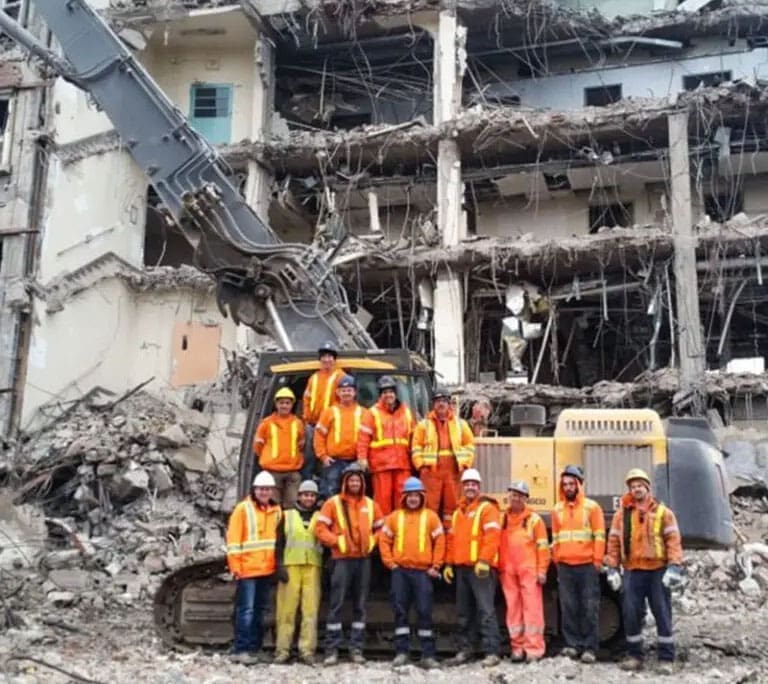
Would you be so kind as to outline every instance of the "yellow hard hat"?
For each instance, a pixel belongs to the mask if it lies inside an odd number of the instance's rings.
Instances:
[[[631,468],[627,473],[625,479],[625,483],[628,487],[631,480],[639,479],[645,481],[650,488],[651,483],[650,479],[648,475],[643,469],[637,468]]]
[[[283,399],[289,399],[295,402],[296,398],[294,393],[289,387],[283,387],[278,390],[274,396],[274,400]]]

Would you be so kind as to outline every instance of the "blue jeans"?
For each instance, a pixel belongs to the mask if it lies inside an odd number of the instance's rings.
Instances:
[[[672,635],[671,592],[661,584],[665,568],[654,570],[637,570],[625,571],[623,579],[622,606],[628,655],[642,660],[643,652],[642,627],[647,600],[656,623],[657,635],[657,654],[660,661],[673,662],[675,655],[674,641]]]
[[[433,581],[424,570],[397,568],[391,572],[390,598],[395,616],[395,653],[407,654],[410,649],[410,638],[409,615],[411,606],[415,606],[417,617],[417,633],[420,639],[422,658],[434,658],[436,653],[435,644],[435,639],[432,627],[433,592]]]
[[[272,576],[253,578],[246,578],[237,580],[235,612],[235,628],[234,641],[232,649],[232,654],[258,652],[262,647],[264,631],[263,626],[264,613],[270,596],[272,585]]]
[[[341,477],[344,470],[354,461],[350,460],[336,458],[333,463],[328,466],[323,466],[321,470],[320,495],[320,499],[327,499],[340,492]]]
[[[588,650],[597,653],[599,642],[598,620],[599,616],[600,594],[599,573],[592,563],[573,565],[559,563],[557,567],[558,577],[558,595],[560,604],[563,636],[568,647],[574,648],[580,653]]]
[[[317,463],[317,459],[315,454],[313,441],[315,428],[315,425],[306,425],[305,430],[304,463],[301,472],[301,481],[314,479]]]
[[[498,655],[500,646],[500,631],[495,609],[495,596],[497,584],[497,571],[492,568],[488,577],[479,578],[475,575],[473,566],[460,565],[455,567],[457,634],[458,651],[471,653],[474,644],[479,634],[482,653],[486,655]]]

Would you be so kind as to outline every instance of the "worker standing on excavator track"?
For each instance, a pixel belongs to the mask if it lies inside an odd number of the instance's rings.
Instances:
[[[371,572],[371,556],[376,544],[376,536],[383,523],[383,516],[377,503],[365,495],[364,473],[357,463],[349,465],[342,475],[341,492],[327,500],[323,505],[317,520],[316,535],[323,545],[331,549],[332,563],[330,590],[326,620],[326,657],[322,664],[330,666],[338,663],[338,653],[342,640],[342,610],[346,597],[351,594],[352,602],[352,622],[349,642],[351,661],[357,664],[365,663],[363,652],[366,623],[366,603],[369,595]]]
[[[603,511],[598,503],[586,497],[583,489],[584,477],[582,469],[574,465],[567,465],[561,474],[559,500],[552,514],[552,559],[557,564],[558,582],[558,593],[562,618],[562,630],[566,645],[562,652],[564,656],[580,659],[584,664],[595,663],[599,640],[598,622],[600,601],[600,585],[599,578],[605,551],[605,527]]]
[[[290,508],[294,506],[301,478],[300,473],[304,459],[302,451],[304,447],[304,427],[302,421],[292,412],[296,399],[292,390],[286,386],[278,389],[274,397],[275,411],[261,422],[256,431],[253,447],[260,468],[272,474],[276,483],[275,500],[285,508]]]
[[[629,491],[622,497],[620,507],[613,516],[607,543],[608,584],[615,592],[622,588],[622,609],[628,654],[621,664],[622,670],[637,671],[643,667],[643,647],[642,628],[647,601],[655,620],[657,635],[658,674],[672,674],[675,654],[672,626],[672,611],[670,591],[683,585],[681,536],[674,512],[651,496],[651,481],[646,472],[634,467],[626,475],[625,482]],[[620,564],[624,570],[623,578],[619,571]]]
[[[417,632],[421,645],[421,666],[426,669],[434,669],[440,667],[436,658],[436,648],[432,622],[433,596],[433,581],[439,577],[445,556],[445,534],[437,514],[426,507],[425,487],[418,478],[412,477],[405,481],[402,491],[401,507],[385,519],[379,542],[382,561],[391,571],[390,597],[395,617],[395,657],[392,664],[395,668],[407,665],[410,646],[409,614],[411,607],[415,606],[417,617]]]
[[[420,421],[414,429],[411,452],[413,465],[426,489],[426,506],[441,515],[444,527],[449,527],[459,496],[460,474],[473,465],[475,456],[474,437],[468,423],[455,414],[451,406],[451,394],[446,388],[437,387],[433,395],[433,408],[426,418]]]
[[[316,457],[323,463],[320,487],[321,498],[326,499],[338,493],[342,473],[350,463],[357,459],[357,444],[361,426],[369,411],[356,401],[356,379],[350,375],[344,375],[339,382],[336,392],[338,403],[325,409],[320,416],[314,431],[314,445]]]
[[[299,659],[305,664],[314,665],[317,645],[317,623],[321,592],[321,577],[323,549],[315,534],[318,512],[317,508],[318,486],[312,479],[300,483],[296,506],[285,511],[277,534],[278,580],[276,615],[276,644],[274,664],[282,664],[288,662],[295,629],[297,611],[301,611],[299,642]]]
[[[309,378],[303,396],[301,416],[306,426],[306,439],[304,451],[304,464],[301,475],[302,480],[313,479],[316,474],[317,464],[314,442],[314,431],[323,411],[336,403],[337,399],[336,391],[341,380],[345,375],[345,371],[337,366],[338,348],[331,342],[326,342],[318,350],[318,355],[320,366]]]
[[[254,479],[251,494],[236,505],[229,519],[226,537],[228,569],[236,579],[235,619],[234,640],[231,654],[234,661],[244,664],[255,664],[266,660],[261,651],[263,640],[263,620],[277,568],[276,551],[277,529],[282,516],[281,508],[274,502],[275,480],[270,473],[262,471]]]
[[[512,662],[535,661],[545,655],[543,596],[543,588],[547,580],[547,572],[550,560],[549,543],[546,526],[541,517],[527,505],[530,493],[528,484],[523,481],[515,481],[508,486],[508,509],[503,517],[499,559],[499,572],[506,605],[506,623],[510,638]]]
[[[498,503],[493,498],[481,496],[481,475],[476,469],[468,469],[461,476],[463,495],[453,516],[451,527],[447,532],[447,544],[446,565],[443,571],[443,577],[448,584],[456,582],[456,591],[459,652],[446,664],[460,665],[470,661],[473,644],[479,633],[482,651],[486,654],[481,664],[485,667],[493,667],[499,663],[500,634],[494,604],[497,580],[497,569],[501,530]]]
[[[405,482],[411,474],[410,451],[411,436],[414,428],[414,419],[410,408],[400,400],[397,394],[397,383],[392,377],[385,375],[378,380],[379,400],[364,418],[360,429],[357,451],[358,462],[364,470],[370,469],[372,476],[373,496],[385,516],[398,507],[400,493]]]

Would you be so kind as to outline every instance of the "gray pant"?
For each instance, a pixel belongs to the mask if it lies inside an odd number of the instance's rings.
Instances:
[[[276,482],[275,495],[276,502],[286,509],[294,506],[296,502],[298,494],[298,490],[301,480],[301,476],[299,471],[290,471],[286,472],[268,471],[272,474]]]
[[[557,567],[558,577],[558,593],[561,611],[562,627],[563,636],[568,647],[574,648],[580,653],[588,650],[597,653],[599,641],[598,623],[599,617],[600,593],[599,572],[591,563],[576,565],[567,565],[560,562]]]
[[[349,644],[352,651],[362,651],[364,645],[366,612],[366,604],[369,594],[371,571],[370,557],[364,558],[346,558],[333,560],[326,626],[326,652],[337,651],[342,643],[342,609],[346,596],[351,593],[352,605],[352,620]]]
[[[479,635],[481,649],[485,655],[498,655],[500,646],[500,633],[495,608],[495,597],[497,582],[497,571],[491,568],[489,577],[479,578],[475,575],[473,566],[456,566],[455,571],[458,629],[457,641],[460,652],[470,652]]]

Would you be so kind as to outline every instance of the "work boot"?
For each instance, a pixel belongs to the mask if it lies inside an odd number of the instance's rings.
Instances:
[[[420,664],[423,669],[431,670],[432,669],[440,669],[440,664],[435,657],[431,657],[421,658]]]
[[[510,661],[513,663],[523,663],[526,657],[523,651],[517,652],[513,651],[510,656]]]
[[[398,653],[395,657],[392,662],[392,667],[397,668],[402,667],[408,664],[408,655],[404,653]]]
[[[590,650],[585,650],[580,657],[580,661],[585,664],[594,664],[597,660],[594,652]]]
[[[366,663],[366,660],[361,650],[352,650],[350,655],[352,663],[361,665]]]
[[[459,651],[458,653],[447,661],[446,660],[446,664],[452,666],[456,666],[468,663],[471,657],[469,653],[464,651]]]
[[[493,654],[487,654],[481,662],[481,666],[485,668],[495,667],[500,663],[500,659],[497,655]]]
[[[305,665],[314,666],[316,663],[316,658],[314,654],[308,653],[306,654],[301,654],[299,657],[300,662]]]
[[[566,647],[561,650],[560,655],[567,658],[576,659],[579,657],[578,651],[574,648],[570,647]]]
[[[275,656],[272,662],[278,665],[286,664],[290,658],[290,654],[287,652],[280,652],[275,654]]]
[[[338,664],[339,660],[338,656],[338,652],[334,650],[335,651],[329,651],[326,655],[325,659],[323,661],[323,666],[333,666]]]
[[[631,656],[627,656],[620,662],[619,666],[622,670],[627,671],[637,671],[641,670],[643,665],[642,661],[638,658]]]
[[[672,662],[668,661],[659,661],[656,667],[656,673],[660,675],[674,675],[674,666]]]
[[[525,661],[528,663],[533,663],[537,662],[541,660],[543,656],[539,655],[534,655],[526,654],[525,657]]]
[[[253,665],[258,664],[259,660],[257,655],[255,654],[244,652],[236,653],[230,654],[230,660],[235,663],[245,665]]]

